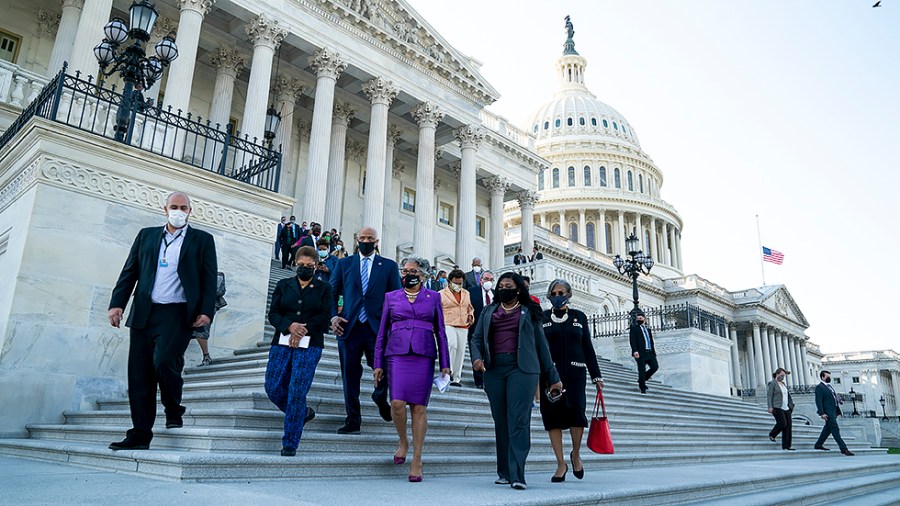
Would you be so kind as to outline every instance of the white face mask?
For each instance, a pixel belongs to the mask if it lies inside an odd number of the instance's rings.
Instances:
[[[185,226],[187,222],[188,214],[180,210],[168,210],[168,223],[175,228],[181,228]]]
[[[493,282],[491,281],[484,281],[482,284],[484,290],[487,291],[491,290],[493,287]]]
[[[482,271],[482,267],[479,265],[475,265],[477,266],[473,266],[472,270],[476,273],[480,273]]]
[[[336,245],[335,248],[336,251],[338,251],[342,250],[343,246],[341,245]]]
[[[462,286],[456,283],[450,282],[449,284],[449,288],[454,292],[460,292],[462,288]]]

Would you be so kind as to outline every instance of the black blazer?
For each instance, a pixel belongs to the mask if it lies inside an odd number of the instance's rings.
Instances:
[[[466,271],[463,286],[463,288],[468,289],[475,287],[480,287],[479,281],[477,276],[473,269],[469,271],[467,273]],[[480,273],[483,274],[484,270]]]
[[[522,307],[520,310],[517,359],[519,369],[526,373],[540,373],[542,378],[550,384],[558,383],[560,379],[558,372],[554,365],[542,327],[542,319],[540,314],[536,320],[532,319],[530,309]],[[499,303],[492,303],[484,309],[480,319],[476,325],[470,348],[473,365],[476,360],[483,360],[486,369],[491,369],[491,347],[492,333],[490,327],[492,320],[492,316],[499,308]]]
[[[329,326],[332,310],[332,302],[331,287],[328,282],[314,279],[305,289],[301,289],[297,278],[293,276],[279,281],[273,291],[268,317],[269,321],[276,330],[271,345],[276,345],[281,334],[288,334],[290,325],[295,322],[305,324],[310,338],[310,346],[324,347],[324,334]]]
[[[281,232],[280,241],[282,245],[291,246],[300,238],[300,229],[299,225],[288,223],[287,222]]]
[[[832,419],[841,414],[839,403],[835,401],[835,398],[831,390],[824,383],[820,382],[816,387],[815,392],[815,401],[818,415],[826,414]]]
[[[165,232],[165,226],[143,228],[138,234],[112,293],[109,308],[125,308],[129,298],[134,292],[134,302],[126,322],[126,326],[137,329],[145,328],[150,313],[151,305],[151,295],[155,280],[159,256],[159,251]],[[183,287],[187,304],[187,316],[189,325],[201,314],[213,319],[215,312],[217,281],[217,258],[214,239],[210,233],[189,226],[179,255],[178,274]]]
[[[306,235],[301,238],[300,247],[309,246],[315,249],[317,249],[316,241],[311,234]]]
[[[651,350],[646,350],[646,344],[643,333],[639,325],[633,324],[630,328],[629,335],[632,354],[636,352],[640,353],[641,356],[656,356],[656,349],[651,328],[645,326],[649,336],[651,345]]]
[[[473,287],[468,289],[472,306],[474,310],[474,323],[468,327],[468,337],[471,339],[480,317],[485,307],[484,300],[484,294],[483,289],[479,284]],[[493,296],[492,301],[493,303]]]
[[[572,308],[568,308],[568,321],[555,327],[551,317],[553,310],[544,310],[543,315],[543,325],[545,337],[549,334],[558,336],[556,342],[551,342],[551,338],[547,337],[552,359],[560,371],[570,370],[574,367],[587,368],[592,382],[602,378],[602,374],[593,345],[587,317],[584,313]]]

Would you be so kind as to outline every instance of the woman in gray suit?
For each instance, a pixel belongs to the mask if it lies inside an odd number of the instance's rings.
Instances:
[[[773,380],[768,383],[767,388],[767,403],[768,411],[775,419],[775,425],[770,432],[769,437],[770,441],[775,442],[778,434],[782,433],[782,449],[791,451],[795,450],[791,447],[792,433],[792,423],[791,419],[794,403],[791,397],[788,389],[784,382],[787,371],[779,367],[773,374]]]
[[[549,390],[560,395],[564,388],[553,364],[548,345],[542,330],[542,312],[540,306],[533,302],[522,277],[516,273],[508,272],[499,277],[494,301],[484,309],[478,320],[471,343],[471,352],[474,371],[484,371],[484,389],[488,397],[495,426],[498,478],[494,483],[503,485],[508,484],[515,490],[525,490],[524,466],[530,447],[530,430],[532,399],[541,378],[550,384]]]

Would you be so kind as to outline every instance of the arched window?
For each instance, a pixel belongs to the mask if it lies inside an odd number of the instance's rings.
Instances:
[[[610,307],[604,304],[602,308],[603,313],[604,315],[608,315],[610,312]]]
[[[620,169],[615,167],[614,172],[614,183],[615,187],[620,189],[622,188],[621,183]]]
[[[593,118],[592,116],[591,121],[592,126],[596,127],[597,126],[597,122],[596,118]]]
[[[583,183],[585,187],[593,186],[592,185],[591,168],[588,166],[584,166],[583,171]]]
[[[555,127],[558,128],[559,128],[561,124],[561,120],[560,119],[556,119],[555,122]]]
[[[552,227],[552,232],[557,235],[560,235],[560,225],[558,224],[554,224]]]
[[[567,182],[569,187],[574,187],[575,185],[575,171],[574,167],[570,166],[567,170]]]
[[[638,177],[638,182],[639,190],[642,194],[644,191],[644,185],[643,178],[642,174],[639,174]]]
[[[608,221],[604,226],[605,230],[606,248],[605,254],[612,254],[612,238],[611,225]]]
[[[559,188],[560,180],[559,168],[553,168],[552,175],[552,187],[555,188]]]
[[[634,191],[633,176],[632,171],[629,170],[627,173],[627,186],[629,191]]]
[[[613,122],[613,126],[615,130],[618,130],[618,126],[616,122]]]
[[[604,128],[608,128],[609,126],[608,121],[605,119],[603,119],[602,122]]]
[[[577,242],[578,240],[578,227],[576,223],[571,223],[569,226],[569,239],[573,241],[573,242]]]
[[[540,190],[544,190],[545,186],[545,173],[546,169],[541,169],[539,173],[538,185],[538,189]]]
[[[594,249],[596,248],[595,243],[595,227],[593,223],[586,223],[586,244],[589,248]]]
[[[644,233],[644,247],[649,251],[645,251],[645,254],[649,256],[651,253],[649,250],[651,246],[650,234],[650,230],[645,230]]]
[[[579,119],[579,123],[582,127],[583,126],[585,125],[585,121],[584,117],[580,117]]]
[[[545,121],[544,124],[544,128],[545,130],[549,129],[549,121]]]
[[[607,179],[606,168],[602,166],[599,169],[599,184],[602,188],[607,186]]]
[[[573,126],[573,118],[569,117],[568,119],[567,117],[567,126]]]
[[[533,132],[536,133],[538,132],[538,124],[535,124],[533,128]]]

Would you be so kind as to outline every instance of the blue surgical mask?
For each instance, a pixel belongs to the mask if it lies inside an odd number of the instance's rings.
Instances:
[[[554,308],[559,309],[566,305],[570,297],[561,295],[560,295],[550,297],[550,302]]]
[[[327,250],[318,250],[318,254],[320,258],[326,258],[328,255],[329,254]]]

